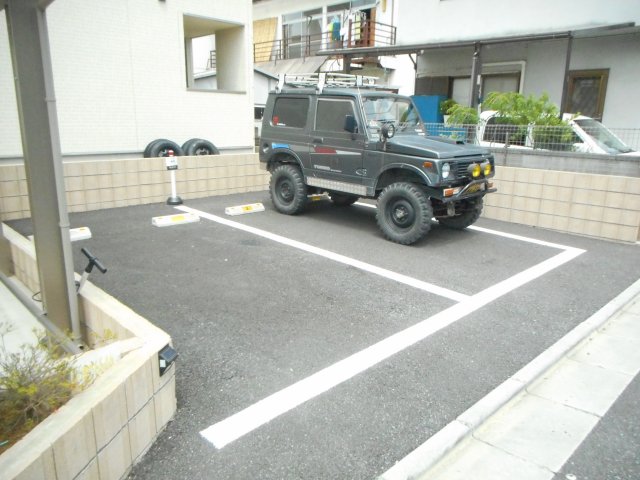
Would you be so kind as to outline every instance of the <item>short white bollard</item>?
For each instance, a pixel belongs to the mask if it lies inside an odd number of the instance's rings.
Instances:
[[[168,150],[168,155],[165,159],[166,168],[170,171],[171,179],[171,196],[168,198],[166,203],[169,205],[179,205],[183,203],[182,199],[177,195],[176,186],[176,179],[175,172],[178,168],[178,160],[176,156],[174,156],[174,150]]]

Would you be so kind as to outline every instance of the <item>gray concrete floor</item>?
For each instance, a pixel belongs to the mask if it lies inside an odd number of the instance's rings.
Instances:
[[[637,280],[640,264],[639,246],[606,242],[495,221],[479,220],[481,227],[585,250],[583,254],[479,307],[441,329],[218,449],[200,435],[201,431],[278,392],[415,325],[441,319],[458,301],[252,232],[253,228],[471,297],[557,256],[558,249],[474,230],[456,232],[435,225],[427,238],[412,248],[384,241],[375,224],[375,210],[360,205],[339,209],[326,202],[315,202],[304,215],[289,217],[274,212],[266,192],[245,194],[185,201],[186,205],[237,223],[244,229],[205,219],[197,223],[161,228],[151,226],[151,217],[178,212],[162,204],[71,214],[72,227],[90,226],[94,238],[73,244],[77,272],[85,267],[80,247],[87,247],[110,269],[105,276],[94,272],[89,279],[170,334],[179,353],[177,376],[178,414],[132,473],[130,478],[373,478],[383,473]],[[224,207],[263,201],[266,212],[234,217],[224,216]],[[611,409],[618,413],[606,424],[625,417],[629,429],[637,428],[638,414],[628,402]],[[639,444],[632,441],[609,462],[623,461]],[[31,234],[28,220],[11,223],[25,234]],[[586,455],[576,461],[589,463]]]

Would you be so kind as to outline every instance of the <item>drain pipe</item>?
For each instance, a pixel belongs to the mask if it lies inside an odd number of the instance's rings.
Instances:
[[[77,345],[63,332],[52,322],[48,319],[46,313],[35,304],[33,299],[26,294],[4,273],[0,270],[0,280],[11,292],[30,312],[56,340],[66,352],[74,355],[82,353],[84,351]]]

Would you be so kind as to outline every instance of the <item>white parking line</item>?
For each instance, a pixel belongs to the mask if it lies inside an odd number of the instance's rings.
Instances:
[[[468,229],[503,237],[548,247],[566,250],[573,248],[571,247],[559,244],[517,235],[472,225],[466,228]],[[373,209],[377,209],[377,205],[361,202],[357,202],[353,205],[361,206]]]
[[[563,250],[562,252],[509,278],[498,283],[470,297],[462,295],[460,302],[408,328],[389,337],[273,394],[200,432],[202,436],[211,442],[219,449],[307,401],[319,395],[433,334],[508,293],[568,262],[585,252],[584,250],[485,229],[476,228],[481,231],[500,235],[517,240],[529,242]],[[182,206],[177,208],[231,227],[236,228],[337,261],[379,274],[383,270],[385,278],[396,279],[397,274],[315,247],[187,207]],[[399,274],[400,279],[410,279]],[[429,283],[429,292],[434,293]],[[397,280],[408,285],[407,281]]]
[[[237,229],[260,236],[285,245],[289,246],[345,264],[415,288],[450,299],[457,302],[467,299],[470,296],[457,292],[376,266],[333,252],[253,227],[249,226],[188,207],[184,206],[174,207],[182,211],[195,214],[203,218]]]
[[[219,449],[284,413],[319,395],[433,334],[500,297],[571,260],[585,251],[572,248],[561,253],[480,292],[447,309],[346,358],[286,388],[215,424],[200,432],[203,437],[210,441]]]

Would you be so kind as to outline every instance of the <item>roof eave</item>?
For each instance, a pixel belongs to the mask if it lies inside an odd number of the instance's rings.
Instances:
[[[425,43],[406,45],[399,45],[379,47],[364,47],[320,50],[317,55],[333,56],[337,55],[362,56],[371,55],[375,56],[423,53],[424,51],[451,48],[459,48],[508,43],[551,40],[573,37],[585,38],[586,37],[618,34],[622,30],[636,28],[634,21],[612,25],[607,25],[582,29],[561,31],[548,33],[532,34],[512,36],[481,38],[469,40]]]

